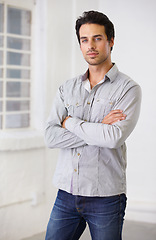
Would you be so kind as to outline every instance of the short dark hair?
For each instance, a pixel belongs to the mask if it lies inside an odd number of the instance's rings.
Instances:
[[[82,16],[79,17],[76,21],[76,26],[75,26],[77,38],[78,38],[78,42],[80,43],[80,37],[79,33],[80,27],[84,24],[97,24],[101,25],[105,27],[105,32],[107,36],[108,41],[109,41],[113,38],[114,40],[115,34],[114,26],[113,24],[106,15],[100,12],[91,10],[93,11],[84,12]]]

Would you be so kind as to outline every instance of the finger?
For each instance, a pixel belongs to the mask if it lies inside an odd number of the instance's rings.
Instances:
[[[125,114],[114,114],[110,116],[107,115],[103,120],[102,123],[107,124],[111,124],[118,121],[125,120],[126,116]]]
[[[126,115],[119,115],[114,117],[113,116],[112,121],[124,120],[126,117]]]
[[[113,121],[115,119],[116,120],[117,119],[121,119],[126,117],[126,114],[118,113],[114,113],[116,114],[108,115],[103,119],[106,121]]]
[[[116,119],[121,119],[119,118],[123,119],[126,118],[126,114],[115,114],[113,115],[109,118]]]
[[[113,119],[111,123],[110,122],[111,125],[118,122],[122,121],[126,119],[126,117],[123,117],[119,118]]]
[[[123,111],[121,110],[113,110],[107,114],[108,117],[111,116],[118,114],[123,114]]]
[[[123,110],[117,109],[113,110],[111,110],[109,114],[112,114],[123,113]]]

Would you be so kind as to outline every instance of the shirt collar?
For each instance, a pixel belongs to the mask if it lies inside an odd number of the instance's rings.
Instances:
[[[113,63],[113,67],[107,72],[104,78],[100,83],[103,81],[103,82],[107,79],[111,80],[110,81],[110,82],[114,82],[114,80],[115,80],[117,76],[119,71],[115,63]],[[81,81],[84,81],[88,79],[88,71],[90,70],[87,70],[84,75],[81,75]]]
[[[88,78],[82,82],[83,85],[85,89],[89,92],[91,92],[91,87],[89,79]],[[102,83],[107,79],[105,78],[101,80],[97,85],[101,84]]]
[[[119,71],[115,63],[113,63],[113,67],[106,73],[105,78],[106,76],[109,80],[110,79],[111,84],[113,82],[114,82],[117,76]]]

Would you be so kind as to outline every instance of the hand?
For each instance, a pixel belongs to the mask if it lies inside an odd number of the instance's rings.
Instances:
[[[65,123],[67,119],[71,117],[72,116],[67,116],[63,121],[62,123],[62,127],[65,128]]]
[[[102,122],[102,123],[111,125],[116,122],[120,121],[125,120],[126,116],[126,114],[123,114],[123,111],[118,109],[117,110],[113,110],[106,116],[104,118]]]

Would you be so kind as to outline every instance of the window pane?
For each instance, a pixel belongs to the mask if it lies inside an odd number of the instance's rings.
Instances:
[[[7,64],[10,65],[19,65],[26,66],[30,66],[30,55],[28,54],[24,54],[11,52],[7,52]]]
[[[4,77],[3,76],[3,70],[4,69],[0,68],[0,78]]]
[[[7,101],[6,110],[9,111],[20,111],[29,110],[29,101]]]
[[[13,82],[7,82],[7,97],[29,97],[30,95],[30,85],[29,83]]]
[[[6,128],[20,128],[29,127],[29,114],[17,114],[13,115],[6,115]]]
[[[1,80],[0,83],[0,98],[3,97],[3,84]]]
[[[2,101],[0,101],[0,112],[2,112],[3,108],[2,110],[3,105],[2,107]]]
[[[31,12],[26,10],[22,10],[10,7],[8,7],[7,31],[9,33],[21,35],[25,35],[30,36],[31,28],[30,30],[31,18]]]
[[[3,18],[4,14],[2,13],[4,13],[4,9],[3,4],[0,4],[0,32],[3,32]]]
[[[25,39],[21,39],[12,37],[8,37],[7,40],[7,47],[10,48],[22,50],[30,50],[30,40]]]
[[[0,51],[0,65],[3,65],[3,53],[4,52]]]
[[[0,36],[0,47],[3,47],[3,38],[4,37]]]
[[[7,78],[11,78],[24,79],[30,79],[30,71],[29,70],[25,70],[13,69],[7,69]]]
[[[0,114],[0,129],[2,129],[2,116]]]

